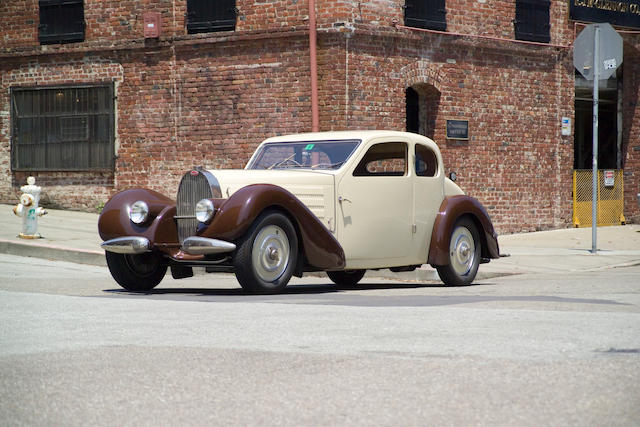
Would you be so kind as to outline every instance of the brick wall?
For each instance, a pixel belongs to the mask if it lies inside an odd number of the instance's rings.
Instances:
[[[95,209],[112,193],[138,184],[173,195],[183,171],[195,165],[210,167],[242,167],[262,138],[311,129],[308,45],[308,4],[306,0],[237,0],[237,31],[188,35],[185,28],[186,0],[85,0],[86,40],[80,43],[42,46],[38,44],[38,2],[34,0],[0,1],[0,16],[10,16],[0,22],[0,202],[14,203],[27,173],[10,171],[9,87],[75,83],[114,82],[116,89],[116,167],[114,172],[36,172],[47,204],[78,209]],[[423,124],[442,149],[447,171],[458,171],[460,187],[486,204],[500,233],[571,226],[571,176],[573,161],[573,136],[561,137],[561,116],[573,119],[574,73],[570,49],[427,33],[395,27],[403,24],[403,0],[317,0],[320,130],[383,128],[405,130],[405,90],[411,86],[428,98],[429,118]],[[640,114],[637,108],[640,86],[640,35],[625,35],[624,97],[625,213],[628,220],[640,221],[636,198],[640,183]],[[513,0],[447,0],[447,31],[513,39]],[[569,45],[574,38],[574,26],[568,22],[568,2],[551,2],[551,44]],[[148,10],[162,13],[162,35],[159,40],[143,40],[142,14]],[[446,140],[446,119],[469,119],[470,141]]]

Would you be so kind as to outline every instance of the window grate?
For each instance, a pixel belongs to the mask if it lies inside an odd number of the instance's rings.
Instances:
[[[550,16],[549,12],[550,4],[550,0],[516,0],[516,16],[514,21],[515,31],[515,38],[521,40],[546,43],[550,43]]]
[[[442,31],[446,31],[446,13],[445,0],[406,0],[405,5],[405,25],[407,26]]]
[[[13,170],[94,170],[114,169],[114,106],[113,85],[91,86],[44,88],[11,88],[11,162]]]
[[[48,44],[69,43],[83,41],[85,36],[84,7],[82,0],[39,0],[39,14],[40,18],[39,31],[39,40],[41,44]]]
[[[187,0],[187,27],[188,33],[199,33],[235,30],[236,20],[236,4],[235,0],[219,0],[215,1],[209,0]]]

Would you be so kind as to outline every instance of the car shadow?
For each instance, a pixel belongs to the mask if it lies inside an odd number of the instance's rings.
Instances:
[[[301,295],[351,293],[369,290],[416,289],[421,288],[426,289],[435,288],[449,288],[453,289],[474,287],[481,286],[492,286],[495,284],[489,283],[473,283],[469,285],[461,286],[447,286],[441,283],[384,283],[365,283],[350,287],[339,287],[333,284],[300,284],[288,285],[282,292],[275,294],[253,294],[246,291],[240,287],[236,288],[164,288],[160,287],[147,291],[131,291],[123,289],[104,289],[103,292],[114,295],[120,294],[125,295],[192,295],[215,296],[268,296]]]

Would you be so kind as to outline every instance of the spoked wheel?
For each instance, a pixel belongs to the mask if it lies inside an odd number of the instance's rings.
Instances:
[[[339,287],[352,287],[356,285],[363,277],[366,271],[365,269],[357,270],[330,271],[327,271],[327,275],[333,283]]]
[[[481,254],[481,246],[478,232],[476,227],[470,219],[466,218],[462,218],[456,222],[451,235],[448,254],[450,263],[448,265],[436,267],[439,276],[444,283],[449,286],[458,286],[467,285],[473,282],[477,273]]]
[[[152,289],[158,285],[164,277],[166,273],[168,265],[159,254],[151,252],[136,255],[115,253],[106,251],[106,261],[111,274],[118,284],[125,289],[132,291],[147,291]]]
[[[234,260],[234,264],[236,277],[243,289],[253,293],[276,293],[284,289],[292,276],[296,264],[298,249],[298,239],[294,228],[290,221],[285,215],[275,212],[267,212],[256,219],[253,225],[238,246]]]

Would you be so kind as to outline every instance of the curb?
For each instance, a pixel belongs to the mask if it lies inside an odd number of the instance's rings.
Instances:
[[[100,251],[91,251],[51,245],[33,244],[28,244],[0,239],[0,253],[26,257],[42,258],[52,260],[99,266],[106,266],[106,262],[104,252]]]

